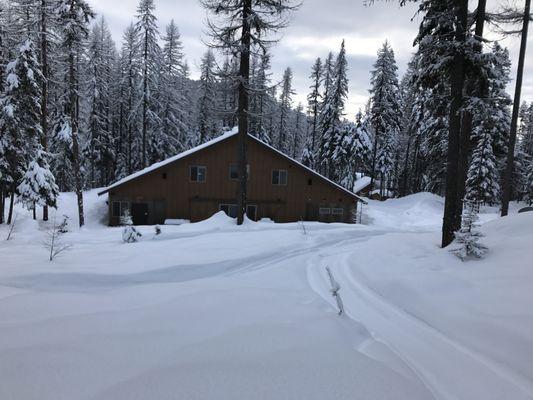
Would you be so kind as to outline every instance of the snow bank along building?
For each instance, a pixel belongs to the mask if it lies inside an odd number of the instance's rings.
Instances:
[[[129,210],[135,225],[161,224],[167,219],[185,219],[194,222],[206,219],[221,210],[235,218],[237,211],[238,176],[237,153],[237,131],[231,131],[210,141],[130,175],[112,184],[98,195],[108,194],[109,225],[118,225],[125,210]],[[269,218],[276,222],[293,222],[301,220],[331,222],[354,222],[360,197],[254,137],[249,135],[247,139],[248,176],[247,195],[247,217],[253,220]]]

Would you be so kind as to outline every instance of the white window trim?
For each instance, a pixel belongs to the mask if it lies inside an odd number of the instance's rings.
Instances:
[[[273,169],[271,173],[271,184],[275,186],[287,186],[288,182],[288,170],[282,169]],[[274,172],[277,171],[278,171],[278,181],[280,181],[280,173],[284,172],[285,174],[285,183],[274,183]]]
[[[319,207],[319,215],[331,215],[331,208],[327,207]]]

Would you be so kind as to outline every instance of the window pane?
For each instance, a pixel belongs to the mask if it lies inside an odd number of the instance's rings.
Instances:
[[[231,164],[230,167],[230,179],[237,180],[239,177],[238,168],[238,164]]]
[[[320,208],[319,209],[319,214],[324,215],[329,215],[331,213],[331,209],[330,208],[322,207]]]
[[[191,166],[190,169],[190,180],[194,182],[196,182],[198,177],[198,171],[196,166]]]
[[[273,170],[272,173],[272,184],[274,185],[278,185],[279,183],[279,170]]]
[[[287,183],[287,172],[286,170],[282,170],[281,172],[280,170],[279,181],[280,181],[279,184],[282,185],[286,185]]]
[[[121,216],[125,215],[125,212],[128,211],[129,211],[129,202],[121,202],[120,205],[120,214]]]
[[[333,208],[332,210],[332,214],[337,215],[342,215],[344,211],[344,209],[342,208]]]
[[[229,216],[233,218],[236,218],[238,213],[238,206],[236,205],[229,205]]]
[[[197,167],[198,173],[197,177],[199,182],[204,182],[206,179],[206,167]]]

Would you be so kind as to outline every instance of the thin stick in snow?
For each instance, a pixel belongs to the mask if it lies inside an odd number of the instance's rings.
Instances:
[[[18,214],[19,213],[16,213],[12,223],[9,230],[8,235],[5,241],[10,240],[12,233],[14,229]]]
[[[342,315],[344,312],[344,308],[343,304],[342,299],[339,292],[341,288],[337,281],[335,280],[331,271],[329,267],[327,266],[326,265],[326,270],[328,274],[331,286],[332,287],[330,291],[331,291],[332,295],[336,300],[337,304],[339,310],[338,315]]]
[[[301,220],[299,222],[301,226],[304,236],[305,235],[307,234],[305,225],[302,217]]]

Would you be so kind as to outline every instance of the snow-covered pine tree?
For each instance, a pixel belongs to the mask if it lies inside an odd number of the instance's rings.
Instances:
[[[251,89],[252,87],[250,106],[251,113],[250,120],[250,132],[266,143],[271,144],[272,132],[267,132],[267,116],[272,110],[272,100],[268,95],[268,91],[270,84],[271,77],[270,68],[270,56],[268,52],[262,52],[256,56],[256,71],[251,80]]]
[[[16,189],[27,170],[28,162],[37,152],[41,137],[40,115],[41,97],[41,85],[42,75],[33,42],[27,38],[17,49],[15,58],[6,65],[5,73],[4,93],[0,100],[2,114],[0,118],[0,127],[2,131],[0,147],[0,154],[7,165],[7,180],[11,186],[11,199],[8,219],[9,223],[12,217],[14,196]]]
[[[321,100],[321,90],[323,75],[323,67],[321,58],[317,58],[312,67],[310,78],[312,83],[309,87],[311,90],[307,97],[307,112],[310,119],[310,136],[305,150],[305,154],[308,154],[306,165],[314,167],[312,155],[316,153],[317,129],[318,129],[319,115]]]
[[[373,158],[372,162],[371,187],[377,177],[381,178],[381,189],[385,189],[385,185],[389,186],[394,165],[396,141],[400,131],[401,110],[399,100],[399,86],[397,72],[397,67],[393,51],[387,40],[378,51],[376,61],[371,72],[371,103],[370,118],[374,134]]]
[[[140,128],[140,114],[138,105],[140,101],[138,92],[140,67],[139,62],[139,53],[136,44],[136,40],[135,26],[131,23],[124,32],[120,60],[121,77],[122,79],[120,83],[122,96],[119,100],[122,104],[122,111],[123,115],[122,119],[124,126],[124,136],[123,155],[119,159],[117,177],[124,176],[132,173],[142,165],[138,156],[141,151],[141,142],[139,134]]]
[[[321,172],[331,179],[335,180],[337,176],[337,172],[333,166],[333,157],[335,153],[339,138],[341,125],[341,119],[344,114],[344,107],[348,92],[347,65],[345,50],[345,44],[343,40],[333,68],[333,72],[331,76],[331,82],[328,90],[327,79],[328,73],[326,73],[324,103],[321,108],[320,121],[319,125],[321,134],[318,161]],[[326,71],[328,70],[328,61],[326,61]]]
[[[86,123],[86,130],[89,136],[85,153],[88,159],[90,187],[105,186],[114,178],[114,170],[116,157],[115,146],[111,123],[111,90],[114,65],[116,61],[115,45],[112,39],[111,35],[103,16],[93,26],[89,36],[85,77],[87,82],[85,99],[88,107],[88,117]]]
[[[80,227],[84,225],[83,196],[83,185],[80,154],[79,133],[79,92],[78,88],[80,83],[80,60],[84,42],[88,35],[88,23],[94,17],[94,13],[88,4],[83,0],[57,0],[56,9],[60,31],[62,54],[62,69],[65,76],[63,84],[63,113],[57,125],[58,131],[62,133],[62,138],[69,138],[70,144],[70,154],[65,154],[64,157],[71,157],[74,177],[74,183],[77,199],[79,223]]]
[[[492,132],[488,130],[482,130],[476,134],[477,142],[473,152],[467,176],[466,189],[466,199],[473,202],[486,203],[492,205],[496,203],[499,197],[499,173],[497,166],[496,159],[493,152],[492,136]]]
[[[303,105],[299,102],[294,112],[295,113],[294,120],[294,126],[292,130],[292,139],[291,154],[292,158],[296,159],[300,159],[301,154],[303,150],[302,145],[304,141],[305,129],[305,115],[303,112]]]
[[[41,145],[38,144],[33,158],[29,163],[20,183],[17,188],[19,195],[18,200],[26,206],[29,210],[33,210],[34,220],[36,217],[36,206],[47,206],[56,208],[57,198],[59,194],[59,190],[55,182],[55,179],[50,170],[47,159],[48,155],[41,149]]]
[[[161,124],[158,116],[160,109],[158,102],[158,91],[160,75],[162,64],[162,56],[161,49],[159,45],[159,33],[157,25],[157,18],[154,13],[155,9],[154,0],[140,0],[137,11],[135,26],[136,42],[137,53],[139,56],[140,66],[140,75],[139,96],[141,99],[141,167],[144,168],[153,161],[159,161],[162,157],[162,149]]]
[[[186,149],[186,137],[188,133],[187,116],[186,108],[188,107],[185,88],[185,78],[183,68],[184,62],[183,47],[179,30],[172,19],[166,28],[166,33],[164,37],[163,56],[163,71],[161,77],[160,84],[161,128],[164,139],[162,146],[163,150],[163,157],[167,158]]]
[[[479,208],[479,203],[465,200],[463,209],[461,227],[459,231],[455,233],[455,243],[457,246],[451,250],[451,251],[463,261],[475,258],[478,259],[483,257],[486,253],[488,248],[478,241],[484,236],[479,229],[479,225],[477,224]]]
[[[216,92],[217,88],[217,80],[215,71],[216,63],[215,57],[212,50],[208,49],[204,54],[201,60],[200,67],[199,95],[198,104],[198,119],[197,124],[198,140],[197,144],[201,144],[215,137],[220,132],[220,127],[218,123],[217,112]]]
[[[292,87],[292,81],[293,77],[291,68],[286,68],[284,72],[281,87],[282,85],[282,90],[279,101],[279,130],[277,144],[279,150],[285,153],[289,153],[288,148],[287,138],[292,136],[290,129],[292,128],[289,120],[292,107],[292,98],[295,93]]]

